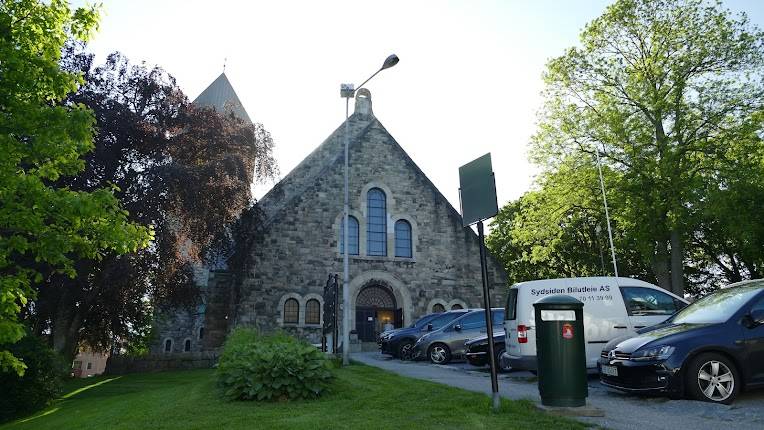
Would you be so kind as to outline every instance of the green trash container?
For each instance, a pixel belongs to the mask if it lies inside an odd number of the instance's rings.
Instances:
[[[568,407],[585,406],[588,393],[585,345],[583,319],[583,303],[573,297],[565,295],[556,295],[546,297],[534,303],[538,373],[538,386],[543,406]]]

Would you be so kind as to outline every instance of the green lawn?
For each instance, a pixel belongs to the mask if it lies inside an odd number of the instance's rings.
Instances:
[[[109,429],[113,428],[136,429],[239,429],[426,429],[532,429],[537,430],[546,429],[585,428],[582,424],[540,412],[528,402],[503,401],[501,413],[489,413],[490,397],[433,383],[405,378],[368,366],[354,365],[335,371],[337,376],[331,392],[318,400],[275,403],[229,402],[218,397],[213,369],[91,378],[68,383],[66,394],[47,409],[29,417],[4,425],[0,429]]]

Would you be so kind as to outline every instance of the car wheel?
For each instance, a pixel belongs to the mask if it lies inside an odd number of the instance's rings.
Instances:
[[[443,344],[439,343],[431,346],[428,351],[428,355],[432,363],[437,364],[447,364],[451,359],[451,354],[449,348]]]
[[[402,360],[410,360],[412,351],[414,344],[413,342],[407,340],[402,342],[399,346],[398,351],[398,357]]]
[[[729,404],[733,402],[740,390],[740,377],[734,364],[725,356],[715,353],[706,353],[695,357],[687,368],[686,379],[686,390],[694,398],[698,400],[716,403]]]
[[[497,371],[502,372],[507,372],[511,370],[511,368],[509,365],[503,366],[501,364],[501,357],[504,352],[505,352],[505,348],[501,347],[503,348],[498,348],[495,355],[496,355],[495,362],[497,367]]]

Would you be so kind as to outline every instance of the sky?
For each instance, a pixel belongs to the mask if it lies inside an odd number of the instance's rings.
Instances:
[[[345,106],[339,92],[341,82],[359,84],[379,68],[390,53],[399,55],[399,64],[378,74],[366,87],[371,91],[374,114],[452,204],[458,209],[458,167],[490,151],[500,206],[530,190],[537,170],[527,159],[527,147],[535,128],[545,63],[578,43],[578,35],[587,23],[600,15],[611,1],[598,0],[400,1],[236,1],[104,0],[100,29],[88,46],[101,64],[109,52],[120,51],[132,61],[161,66],[177,79],[178,84],[193,101],[224,69],[249,115],[271,132],[282,178],[344,122]],[[746,11],[754,24],[764,27],[764,2],[737,0],[723,3],[734,11]],[[270,182],[255,187],[255,197],[260,198],[274,183]]]

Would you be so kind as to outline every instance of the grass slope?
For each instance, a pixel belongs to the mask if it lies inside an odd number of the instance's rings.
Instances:
[[[219,398],[213,370],[200,370],[92,378],[70,382],[64,396],[44,411],[1,427],[0,429],[207,429],[213,428],[242,429],[432,429],[572,429],[585,428],[582,424],[539,412],[529,402],[503,401],[501,413],[489,413],[490,398],[484,395],[429,382],[410,379],[367,366],[354,365],[334,371],[337,377],[330,393],[318,400],[276,403],[228,402]]]

